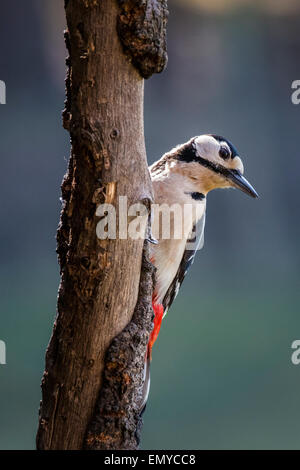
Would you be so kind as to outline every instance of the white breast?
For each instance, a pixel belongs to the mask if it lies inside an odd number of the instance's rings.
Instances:
[[[154,237],[159,241],[158,245],[152,245],[151,250],[151,255],[154,264],[157,269],[156,276],[156,285],[155,292],[158,303],[161,303],[166,293],[176,274],[182,259],[186,245],[188,239],[195,223],[201,218],[205,210],[206,205],[205,201],[194,201],[179,181],[155,181],[154,179],[153,183],[155,195],[155,204],[166,204],[167,200],[169,205],[176,203],[181,207],[182,217],[174,218],[171,213],[172,222],[171,223],[171,238],[167,239],[162,238],[162,217],[155,217],[152,222],[152,230]],[[174,239],[174,233],[178,224],[181,224],[181,229],[182,237],[179,239]],[[191,208],[193,215],[184,216],[184,204],[188,204]],[[185,215],[189,212],[185,208]],[[197,206],[197,211],[194,210]]]

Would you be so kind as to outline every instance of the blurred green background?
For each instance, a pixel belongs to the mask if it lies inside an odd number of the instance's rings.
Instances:
[[[300,106],[291,104],[291,81],[300,78],[300,11],[295,1],[266,0],[262,2],[194,0],[170,0],[168,35],[169,64],[167,70],[145,82],[145,131],[149,163],[160,157],[163,152],[195,135],[208,132],[224,135],[236,145],[245,163],[245,173],[262,197],[255,201],[236,191],[216,191],[209,195],[204,249],[199,254],[164,324],[153,352],[151,393],[145,416],[142,445],[144,449],[223,449],[300,448],[300,368],[291,363],[291,342],[300,337],[299,292],[299,174],[300,170],[299,139]],[[34,449],[44,356],[55,315],[57,290],[59,279],[55,248],[55,236],[60,210],[60,183],[65,172],[69,153],[69,137],[60,124],[64,99],[65,51],[63,39],[64,19],[63,2],[59,0],[11,0],[1,4],[0,31],[0,77],[7,85],[7,105],[0,105],[1,203],[1,303],[0,338],[7,344],[7,365],[0,366],[0,449]]]

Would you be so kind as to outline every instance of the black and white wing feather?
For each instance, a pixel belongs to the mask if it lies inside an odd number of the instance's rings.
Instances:
[[[205,212],[199,221],[194,226],[192,231],[187,241],[186,248],[176,274],[165,295],[163,299],[162,303],[164,310],[164,317],[176,297],[182,283],[188,270],[193,263],[197,251],[203,248],[204,242],[205,213]]]

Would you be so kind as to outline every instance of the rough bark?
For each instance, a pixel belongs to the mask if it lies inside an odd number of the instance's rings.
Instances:
[[[147,260],[147,243],[142,240],[99,240],[96,235],[96,207],[103,202],[117,204],[118,196],[128,196],[128,204],[144,201],[149,205],[152,199],[152,191],[146,158],[143,129],[143,78],[125,54],[117,33],[117,19],[122,11],[116,0],[65,0],[67,22],[66,43],[69,53],[67,64],[69,68],[66,81],[67,97],[63,118],[65,127],[70,131],[72,147],[67,173],[62,184],[63,207],[57,237],[57,249],[61,271],[61,280],[58,297],[57,316],[46,356],[46,364],[42,384],[42,397],[37,438],[37,449],[136,448],[138,444],[136,431],[140,423],[138,416],[138,404],[147,339],[151,328],[151,307],[152,271]],[[131,13],[143,3],[153,10],[153,19],[162,12],[155,7],[161,2],[152,0],[145,2],[120,2],[130,4]],[[153,23],[152,34],[156,30],[157,39],[153,36],[150,41],[162,45],[165,28],[159,28]],[[152,60],[161,64],[152,72],[162,70],[161,60],[156,59],[152,47]],[[143,48],[143,41],[138,40],[135,50]],[[150,40],[145,29],[145,45]],[[156,49],[161,56],[161,46]]]
[[[113,341],[108,350],[105,363],[103,384],[101,388],[93,418],[88,428],[85,443],[85,448],[90,450],[117,449],[122,450],[135,449],[139,446],[142,421],[140,405],[142,399],[144,360],[146,352],[149,337],[152,327],[152,314],[151,300],[152,296],[154,268],[148,259],[148,242],[145,242],[138,299],[132,320],[129,324]]]

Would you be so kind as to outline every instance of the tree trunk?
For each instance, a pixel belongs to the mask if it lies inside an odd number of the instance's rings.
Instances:
[[[147,258],[147,241],[130,239],[101,240],[96,237],[96,226],[99,220],[96,214],[97,205],[105,202],[118,206],[118,196],[128,196],[128,205],[143,201],[149,209],[152,198],[152,188],[147,166],[143,127],[143,78],[162,70],[166,64],[165,35],[167,9],[165,0],[116,1],[112,0],[65,0],[67,22],[66,43],[69,51],[66,106],[64,112],[64,126],[70,131],[72,147],[68,170],[62,185],[63,206],[57,238],[61,277],[58,299],[58,312],[46,357],[46,364],[42,384],[42,398],[37,439],[37,449],[71,449],[94,448],[134,449],[138,447],[139,405],[145,352],[151,326],[151,296],[153,281],[153,269]]]

